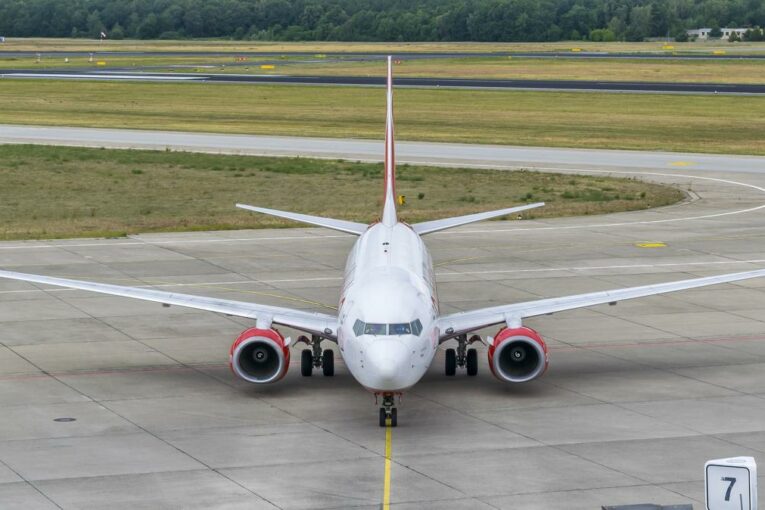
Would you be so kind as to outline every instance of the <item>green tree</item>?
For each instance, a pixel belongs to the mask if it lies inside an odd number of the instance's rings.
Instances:
[[[116,23],[117,24],[113,25],[109,33],[110,38],[115,40],[119,40],[123,39],[125,35],[124,30],[120,24]]]

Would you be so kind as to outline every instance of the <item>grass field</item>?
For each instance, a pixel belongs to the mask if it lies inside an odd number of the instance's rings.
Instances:
[[[395,68],[396,77],[468,77],[502,79],[540,79],[563,80],[691,82],[742,83],[765,83],[765,60],[693,60],[593,59],[478,57],[474,58],[402,60]],[[276,64],[275,69],[267,72],[276,74],[385,76],[386,70],[381,62],[341,62],[337,63],[318,63],[282,65]],[[242,73],[242,67],[228,67],[225,72]],[[257,65],[248,72],[264,73]]]
[[[180,51],[273,52],[310,52],[314,53],[379,52],[481,52],[504,51],[524,52],[533,51],[601,51],[625,53],[634,52],[666,52],[663,42],[609,42],[565,41],[550,43],[486,43],[464,42],[434,43],[430,42],[404,43],[311,42],[287,42],[204,40],[180,41],[108,40],[101,42],[94,40],[76,39],[8,38],[0,49],[10,51]],[[765,53],[765,42],[741,43],[734,44],[718,41],[687,43],[669,42],[673,48],[669,52],[711,54],[715,51],[723,51],[730,54],[743,53]]]
[[[8,145],[0,147],[0,239],[9,239],[116,236],[141,232],[278,227],[297,224],[233,208],[235,201],[365,222],[374,221],[381,207],[382,165],[293,158],[270,158],[147,151],[137,151]],[[671,204],[681,200],[684,195],[676,189],[634,180],[518,171],[467,170],[412,166],[399,166],[397,191],[408,198],[400,212],[403,219],[413,222],[494,209],[540,200],[549,203],[546,207],[527,213],[526,218],[590,214],[640,209]]]
[[[540,146],[683,151],[741,154],[765,154],[765,98],[750,96],[623,94],[400,88],[395,92],[397,137],[401,140],[416,140]],[[73,82],[46,80],[4,80],[0,89],[0,123],[124,128],[380,139],[384,128],[384,91],[378,88],[172,83]]]
[[[482,78],[623,81],[698,82],[732,83],[763,83],[765,79],[765,60],[721,60],[693,59],[689,60],[665,59],[608,59],[497,57],[464,57],[466,58],[401,59],[395,70],[397,77],[478,77]],[[252,58],[244,65],[234,57],[208,56],[107,56],[91,61],[85,56],[69,57],[66,63],[63,56],[51,56],[43,57],[39,62],[33,57],[0,58],[0,68],[50,69],[74,69],[79,68],[110,69],[121,68],[166,71],[218,73],[315,75],[384,76],[385,67],[381,60],[363,62],[307,57],[278,57]],[[273,70],[260,68],[263,63],[276,65]],[[104,62],[103,66],[96,65],[98,61]]]

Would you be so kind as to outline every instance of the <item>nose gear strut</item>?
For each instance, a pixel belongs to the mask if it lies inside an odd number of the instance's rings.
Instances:
[[[389,423],[391,427],[397,427],[397,409],[395,406],[395,393],[382,393],[382,406],[379,410],[379,427],[386,427]]]

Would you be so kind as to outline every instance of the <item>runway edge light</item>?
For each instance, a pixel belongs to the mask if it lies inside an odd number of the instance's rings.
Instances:
[[[757,472],[756,463],[753,457],[736,457],[732,458],[708,460],[705,464],[705,501],[707,510],[757,510]]]

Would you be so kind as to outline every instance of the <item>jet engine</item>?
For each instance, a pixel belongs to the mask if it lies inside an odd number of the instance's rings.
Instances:
[[[488,351],[489,365],[493,374],[499,379],[508,382],[518,383],[530,381],[542,375],[548,366],[548,350],[545,343],[536,331],[526,327],[504,328],[500,330],[490,344]]]
[[[266,329],[250,328],[241,333],[231,347],[230,352],[230,367],[237,376],[252,383],[262,384],[275,382],[282,378],[288,370],[290,358],[290,351],[284,338],[276,329]]]

